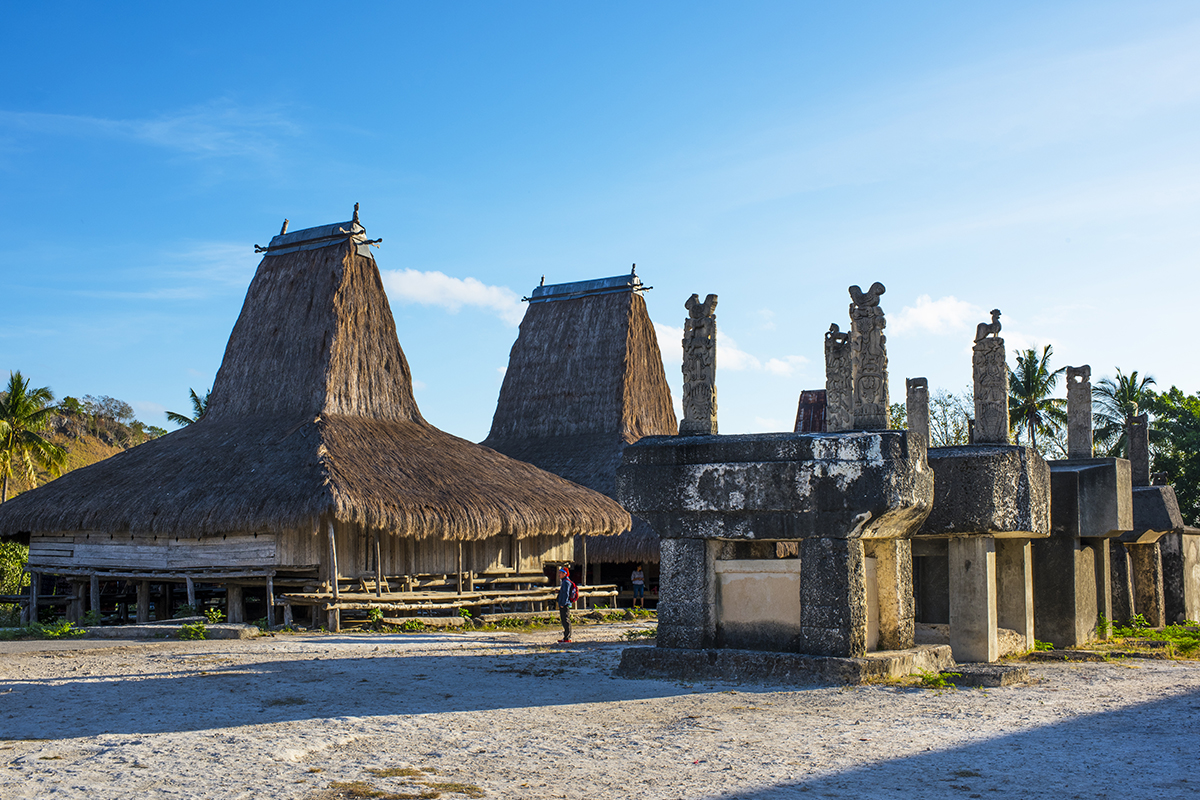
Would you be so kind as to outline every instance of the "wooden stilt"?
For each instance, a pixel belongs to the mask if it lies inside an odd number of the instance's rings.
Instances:
[[[90,610],[94,612],[98,615],[101,614],[101,597],[99,576],[95,574],[91,574],[89,579],[90,587]]]
[[[244,622],[244,613],[243,590],[242,586],[237,584],[226,584],[227,602],[227,620],[231,623],[240,623]]]
[[[331,519],[328,524],[328,533],[330,557],[330,575],[331,589],[334,601],[337,602],[339,598],[337,553],[334,522]]]
[[[187,602],[192,608],[195,613],[199,613],[199,609],[196,600],[195,584],[192,577],[189,576],[185,578],[187,597]]]
[[[275,623],[275,601],[273,579],[273,575],[268,575],[266,581],[266,617],[268,628],[274,627]]]
[[[461,595],[463,592],[463,554],[462,543],[459,541],[457,549],[457,593]]]
[[[283,607],[284,611],[283,614],[283,622],[284,626],[289,628],[293,627],[294,622],[292,605],[290,603],[286,603]]]
[[[582,565],[580,582],[582,586],[587,586],[587,581],[588,562],[587,553],[587,545],[588,537],[582,535],[581,539],[582,545]],[[585,598],[580,605],[584,608],[589,608],[589,601]]]
[[[374,536],[375,563],[376,583],[376,596],[382,596],[383,586],[383,571],[381,555],[381,539],[380,532],[376,530]]]
[[[142,580],[138,582],[137,589],[137,603],[136,620],[138,624],[144,624],[150,622],[150,582]]]

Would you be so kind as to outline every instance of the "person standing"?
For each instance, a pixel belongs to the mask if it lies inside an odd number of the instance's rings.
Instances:
[[[575,584],[570,580],[568,567],[564,565],[559,567],[558,572],[560,584],[557,600],[563,632],[563,637],[558,643],[572,643],[571,635],[572,631],[570,613],[573,602],[579,597]]]
[[[645,578],[642,565],[637,563],[635,570],[631,573],[631,581],[634,595],[633,604],[634,607],[644,607]]]

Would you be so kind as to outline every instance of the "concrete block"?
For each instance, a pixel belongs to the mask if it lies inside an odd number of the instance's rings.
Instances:
[[[995,540],[990,535],[950,538],[948,545],[950,584],[950,644],[955,661],[963,662],[991,662],[999,658],[997,636],[998,618]]]
[[[956,447],[929,448],[928,462],[935,475],[935,490],[932,508],[917,536],[956,536],[979,533],[1004,536],[1018,534],[1017,538],[1040,538],[1050,534],[1050,469],[1037,451],[1031,448],[1005,445],[976,445]]]

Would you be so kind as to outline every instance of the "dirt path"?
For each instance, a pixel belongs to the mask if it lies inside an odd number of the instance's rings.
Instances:
[[[84,646],[9,643],[0,650],[0,799],[22,798],[320,798],[335,781],[410,796],[468,797],[476,787],[490,797],[525,798],[871,797],[1180,798],[1200,796],[1200,663],[1147,661],[1034,666],[1041,683],[1033,687],[949,692],[893,687],[816,687],[782,691],[770,688],[612,678],[629,625],[584,627],[575,646],[553,645],[557,632],[381,635],[279,636],[251,641],[213,641]]]

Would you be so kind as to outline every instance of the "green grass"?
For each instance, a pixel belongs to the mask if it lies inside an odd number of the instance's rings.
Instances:
[[[1193,658],[1200,655],[1200,628],[1194,625],[1171,625],[1161,629],[1151,629],[1134,624],[1123,626],[1114,626],[1112,637],[1116,640],[1137,639],[1168,642],[1172,645],[1176,655],[1186,658]],[[1136,641],[1128,644],[1136,648]]]

